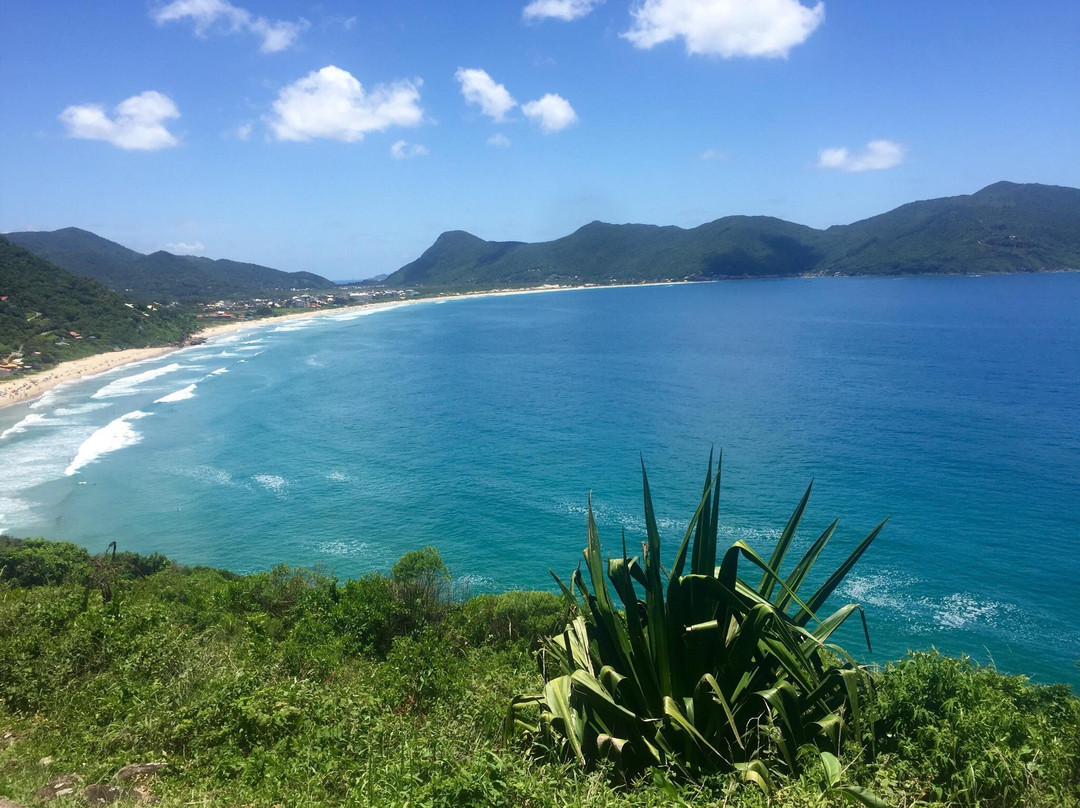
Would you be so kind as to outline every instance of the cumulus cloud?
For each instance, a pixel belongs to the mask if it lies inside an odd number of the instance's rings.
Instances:
[[[816,167],[821,169],[855,172],[890,169],[900,164],[905,156],[906,150],[902,145],[888,140],[875,140],[869,142],[861,152],[851,153],[846,147],[828,148],[820,150]]]
[[[287,49],[295,43],[301,33],[309,27],[309,22],[302,18],[295,22],[281,21],[271,21],[262,16],[258,16],[225,0],[174,0],[152,11],[152,18],[159,24],[187,20],[194,23],[196,35],[203,36],[214,27],[232,34],[243,31],[254,34],[262,39],[261,50],[266,53],[276,53]]]
[[[368,92],[349,72],[332,65],[315,71],[282,89],[266,122],[278,140],[305,141],[315,138],[325,138],[350,142],[361,140],[368,132],[385,130],[393,126],[415,126],[423,121],[423,112],[419,105],[421,80],[400,80],[388,85],[378,85]]]
[[[604,1],[602,0],[532,0],[523,10],[523,17],[527,20],[539,20],[551,18],[569,21],[585,16]]]
[[[501,133],[496,133],[487,139],[487,144],[493,146],[501,148],[508,148],[511,144],[510,139]]]
[[[176,254],[197,254],[205,251],[204,245],[197,241],[190,243],[185,242],[169,243],[165,244],[165,249]]]
[[[180,142],[166,127],[165,122],[179,117],[178,107],[167,95],[154,91],[147,91],[123,101],[115,107],[113,116],[109,116],[101,105],[95,104],[69,106],[60,114],[59,119],[67,127],[68,135],[75,138],[107,141],[120,149],[149,151],[176,146]]]
[[[677,38],[683,38],[688,54],[720,55],[724,58],[743,57],[762,57],[785,58],[791,48],[804,42],[824,19],[824,3],[818,2],[813,8],[804,6],[797,0],[646,0],[631,11],[634,20],[632,28],[621,35],[637,47],[647,49]]]
[[[482,112],[497,122],[503,122],[507,113],[518,105],[504,85],[495,82],[485,70],[460,68],[455,72],[455,77],[461,86],[461,92],[467,103],[479,106]]]
[[[538,100],[527,103],[522,106],[522,112],[533,122],[539,125],[546,134],[556,133],[577,121],[577,115],[567,100],[556,94],[548,93]]]
[[[429,154],[429,150],[425,146],[418,144],[410,144],[403,140],[397,140],[390,148],[391,157],[395,159],[408,159],[421,156],[425,156]]]

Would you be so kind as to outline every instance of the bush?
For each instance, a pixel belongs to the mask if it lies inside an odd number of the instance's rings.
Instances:
[[[347,581],[344,587],[338,587],[338,600],[335,608],[334,619],[336,629],[344,638],[346,651],[355,655],[371,653],[382,656],[389,652],[395,637],[410,633],[414,621],[409,609],[397,596],[397,590],[393,581],[385,576],[374,574],[355,580]]]
[[[86,549],[67,542],[52,542],[42,539],[17,539],[0,534],[0,583],[24,587],[57,584],[67,581],[84,582],[89,574],[90,555]]]
[[[552,593],[529,591],[512,591],[506,593],[476,596],[463,601],[456,617],[456,627],[466,641],[473,646],[488,645],[498,646],[517,641],[523,642],[532,647],[536,646],[540,639],[557,633],[570,616],[566,599]]]
[[[946,804],[967,806],[1060,805],[1080,793],[1080,702],[1065,685],[1039,686],[1030,684],[1025,677],[1000,675],[994,670],[975,666],[969,658],[948,658],[935,653],[915,653],[889,666],[873,679],[873,690],[867,710],[870,729],[867,739],[867,750],[876,750],[879,765],[890,769],[892,776],[921,783],[926,792]]]

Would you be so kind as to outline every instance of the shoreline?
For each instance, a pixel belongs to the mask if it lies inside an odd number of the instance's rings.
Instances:
[[[191,340],[210,340],[218,336],[238,331],[267,326],[297,319],[353,313],[359,310],[378,311],[435,301],[504,296],[587,289],[622,288],[640,286],[660,286],[689,283],[685,281],[664,281],[638,284],[628,284],[565,286],[547,286],[457,293],[425,297],[320,309],[307,309],[256,320],[245,320],[210,325],[190,335],[189,340],[181,344],[119,350],[62,362],[47,370],[13,379],[0,381],[0,410],[34,401],[60,385],[72,383],[128,365],[163,356],[192,346]]]
[[[427,302],[596,289],[633,288],[645,286],[669,286],[744,280],[815,279],[837,277],[981,277],[967,273],[934,273],[930,275],[846,275],[842,276],[820,275],[774,276],[749,278],[725,278],[705,280],[674,280],[616,284],[546,285],[534,287],[455,292],[415,298],[321,309],[302,310],[256,320],[236,321],[210,325],[192,334],[184,344],[120,350],[63,362],[48,370],[14,379],[0,381],[0,411],[15,405],[34,401],[61,384],[71,383],[130,364],[166,355],[191,346],[191,339],[208,340],[221,335],[296,319],[347,313],[359,310],[383,310]],[[991,275],[1028,274],[1054,274],[1080,272],[1072,268],[1031,273],[990,273]]]

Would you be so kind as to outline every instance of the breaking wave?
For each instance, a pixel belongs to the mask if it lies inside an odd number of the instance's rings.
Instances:
[[[104,455],[138,443],[143,436],[131,426],[132,421],[144,418],[152,414],[139,410],[135,410],[116,419],[95,432],[81,444],[74,458],[64,472],[67,477],[73,475],[87,465]]]

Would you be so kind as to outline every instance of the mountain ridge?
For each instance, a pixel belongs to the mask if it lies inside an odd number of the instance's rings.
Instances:
[[[206,300],[239,295],[256,295],[300,289],[321,289],[335,286],[334,282],[313,273],[285,271],[245,262],[175,254],[162,250],[147,254],[143,254],[86,230],[70,227],[52,231],[24,231],[4,234],[10,241],[78,276],[97,280],[114,291],[125,293],[138,300]]]
[[[482,287],[487,286],[699,280],[829,274],[872,275],[1014,272],[1080,268],[1080,188],[1000,181],[971,194],[916,201],[854,223],[818,229],[768,216],[732,215],[686,229],[672,225],[588,223],[566,236],[546,242],[488,241],[461,230],[443,232],[420,257],[388,276],[387,285]]]
[[[177,343],[185,339],[194,327],[194,320],[182,312],[159,306],[134,304],[95,280],[76,276],[0,235],[0,362],[8,372],[21,364],[28,368],[52,366],[56,362],[117,349]]]

